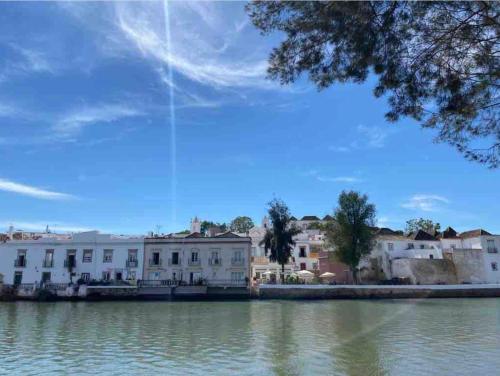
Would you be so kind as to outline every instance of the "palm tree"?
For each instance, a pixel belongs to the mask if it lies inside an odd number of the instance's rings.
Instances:
[[[284,283],[284,265],[287,264],[292,254],[293,247],[295,244],[293,237],[302,231],[292,224],[291,223],[291,216],[288,208],[284,202],[275,198],[269,204],[269,208],[268,212],[272,224],[272,228],[267,230],[263,239],[260,243],[260,245],[264,245],[266,257],[269,251],[269,260],[272,262],[276,262],[281,265],[282,269],[281,278],[282,283]]]

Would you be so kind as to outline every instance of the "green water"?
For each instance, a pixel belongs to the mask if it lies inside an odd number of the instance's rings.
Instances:
[[[332,301],[164,302],[0,303],[0,374],[103,374],[234,375],[428,375],[489,375],[500,374],[500,299],[444,299],[421,301]]]

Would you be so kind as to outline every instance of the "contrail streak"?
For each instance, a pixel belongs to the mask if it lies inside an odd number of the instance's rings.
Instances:
[[[174,87],[172,63],[172,48],[170,26],[170,16],[168,0],[164,0],[165,29],[168,58],[168,66],[169,92],[170,129],[171,143],[170,145],[171,149],[171,218],[172,226],[176,227],[177,223],[177,212],[176,201],[177,197],[176,154],[176,122],[174,100]]]

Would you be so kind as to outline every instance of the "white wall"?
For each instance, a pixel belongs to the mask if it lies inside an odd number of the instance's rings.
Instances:
[[[145,249],[144,280],[150,280],[154,279],[163,280],[174,280],[174,272],[175,274],[175,280],[189,282],[191,273],[208,281],[229,281],[233,279],[234,273],[243,273],[241,279],[250,278],[251,240],[243,240],[233,241],[221,239],[218,241],[214,238],[199,238],[188,240],[180,240],[176,242],[171,242],[167,241],[163,242],[159,239],[154,239],[151,243],[146,239]],[[153,253],[160,251],[161,266],[150,266],[149,261],[152,257]],[[198,252],[198,257],[200,261],[200,265],[189,265],[192,252]],[[179,253],[179,265],[169,265],[169,261],[175,251]],[[209,264],[212,257],[212,252],[217,252],[221,260],[221,264]],[[237,263],[232,262],[236,252],[242,252],[243,263]]]
[[[4,275],[4,283],[13,284],[15,271],[23,271],[22,283],[32,283],[41,281],[43,272],[51,272],[51,283],[69,283],[70,277],[68,270],[64,265],[67,255],[67,250],[76,250],[76,267],[72,270],[75,274],[72,281],[76,282],[80,278],[82,273],[90,273],[90,279],[101,280],[103,271],[109,271],[113,274],[110,278],[114,278],[116,272],[121,271],[123,279],[128,279],[130,271],[135,271],[137,280],[142,278],[144,248],[142,238],[136,238],[129,239],[123,238],[114,238],[109,235],[99,234],[93,232],[74,234],[73,239],[65,240],[43,239],[36,240],[12,241],[0,244],[0,273]],[[129,249],[137,249],[138,268],[126,269],[126,263]],[[14,267],[14,261],[17,257],[18,250],[26,250],[26,267]],[[48,249],[54,249],[53,267],[46,268],[42,265]],[[104,249],[113,249],[112,263],[103,263],[103,257]],[[92,249],[92,263],[83,263],[83,249]]]

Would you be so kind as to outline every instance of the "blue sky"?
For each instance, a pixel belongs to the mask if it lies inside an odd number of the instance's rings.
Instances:
[[[393,125],[385,122],[386,102],[372,97],[373,80],[362,85],[335,86],[320,93],[305,80],[286,88],[265,79],[266,57],[280,36],[262,37],[249,23],[243,9],[244,3],[146,3],[4,3],[0,4],[0,174],[0,230],[11,224],[24,229],[44,229],[46,224],[59,231],[97,229],[119,233],[145,233],[160,224],[162,233],[185,229],[194,215],[215,221],[229,221],[237,215],[248,215],[259,223],[271,198],[282,197],[296,216],[331,213],[342,189],[354,189],[367,194],[377,208],[379,225],[402,229],[407,219],[423,216],[460,230],[481,227],[500,234],[498,172],[467,161],[449,146],[432,142],[434,133],[407,119]],[[167,42],[166,13],[170,13],[170,46]],[[172,92],[174,115],[169,107]]]

